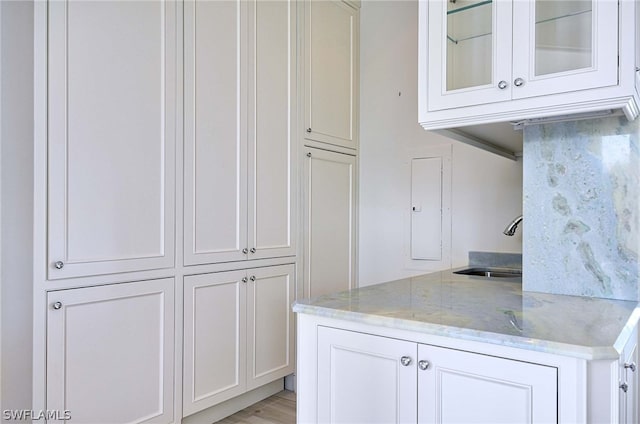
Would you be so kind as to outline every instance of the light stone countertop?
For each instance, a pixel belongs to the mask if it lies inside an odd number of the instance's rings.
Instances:
[[[293,308],[294,312],[314,315],[441,336],[477,341],[586,359],[617,359],[630,333],[640,317],[639,302],[602,299],[531,292],[523,292],[520,278],[498,278],[492,279],[454,274],[450,270],[380,284],[295,302]]]

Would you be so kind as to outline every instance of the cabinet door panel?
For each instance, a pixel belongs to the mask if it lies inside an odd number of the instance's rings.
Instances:
[[[250,259],[295,255],[294,241],[295,205],[293,198],[296,186],[296,144],[295,140],[296,102],[296,1],[283,1],[258,1],[252,5],[252,24],[253,65],[250,70],[252,115],[249,138],[249,221],[248,225],[249,235],[248,244],[250,248],[255,248],[256,252],[250,255]]]
[[[511,2],[470,1],[466,2],[448,2],[444,0],[427,1],[428,13],[428,64],[429,74],[427,80],[428,110],[438,110],[492,102],[509,100],[511,96],[511,15],[512,9]]]
[[[522,78],[523,84],[513,88],[513,99],[618,85],[618,3],[613,1],[580,0],[560,2],[539,1],[514,2],[514,52],[513,79]]]
[[[49,3],[48,26],[48,232],[49,278],[65,278],[172,266],[174,259],[174,198],[177,8],[177,2],[96,2],[58,1]],[[65,267],[57,270],[53,264],[60,260]]]
[[[417,382],[415,358],[417,351],[416,343],[323,327],[318,327],[318,411],[317,422],[348,423],[416,423],[417,400],[416,396]],[[403,356],[411,357],[412,361],[407,367],[400,363]]]
[[[620,397],[620,422],[625,424],[638,423],[638,374],[640,371],[638,368],[639,361],[637,327],[632,333],[622,352],[621,357],[620,382],[628,384],[626,392],[620,389],[619,393]]]
[[[241,250],[246,247],[246,206],[247,192],[246,169],[246,30],[247,2],[238,0],[210,1],[187,0],[185,4],[185,203],[184,243],[185,265],[240,260],[247,258]]]
[[[355,157],[316,149],[308,149],[305,164],[305,202],[304,235],[305,239],[304,252],[304,297],[312,297],[338,291],[348,290],[355,286],[355,192],[356,183]]]
[[[69,410],[73,423],[142,422],[173,423],[174,357],[174,328],[173,279],[158,280],[49,292],[48,297],[49,310],[47,320],[47,408],[51,410]],[[52,309],[55,302],[62,303],[59,309]]]
[[[247,302],[248,337],[247,342],[248,355],[247,368],[247,389],[249,390],[290,374],[294,373],[294,333],[293,314],[291,306],[294,300],[294,289],[295,281],[293,265],[261,268],[247,271],[255,280],[251,279],[248,285]]]
[[[542,423],[557,422],[557,369],[551,367],[432,346],[418,345],[418,359],[429,361],[430,368],[418,371],[418,393],[419,397],[418,422],[427,423],[487,422],[508,424],[519,423]]]
[[[246,275],[245,271],[228,272],[184,277],[184,370],[183,405],[184,417],[241,394],[245,392],[246,330],[246,285],[241,281]]]
[[[358,41],[359,23],[357,10],[350,7],[339,1],[308,1],[304,4],[306,8],[305,93],[305,129],[312,129],[304,135],[308,139],[357,149],[356,124],[357,75]]]

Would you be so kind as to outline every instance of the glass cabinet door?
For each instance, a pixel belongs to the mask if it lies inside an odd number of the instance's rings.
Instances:
[[[560,1],[548,0],[515,1],[513,8],[513,36],[514,40],[513,49],[514,60],[513,69],[513,98],[519,98],[592,88],[617,84],[618,21],[617,2],[609,0],[564,0]]]
[[[511,69],[511,2],[492,0],[441,0],[428,2],[428,20],[429,34],[428,49],[429,71],[428,79],[429,99],[429,110],[434,110],[507,100],[511,97],[510,73]]]

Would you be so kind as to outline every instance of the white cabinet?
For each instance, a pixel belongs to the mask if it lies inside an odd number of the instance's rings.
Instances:
[[[638,409],[639,405],[638,394],[638,373],[640,372],[637,368],[639,363],[637,331],[634,331],[631,337],[627,343],[621,355],[620,366],[620,422],[626,424],[637,423],[640,417]]]
[[[554,423],[558,421],[557,412],[558,407],[557,398],[557,369],[554,367],[463,351],[419,344],[417,356],[418,390],[418,423],[452,423],[475,422],[508,423]]]
[[[290,306],[294,299],[294,265],[286,265],[227,272],[189,276],[185,276],[184,293],[184,376],[183,415],[187,416],[294,372],[294,340],[293,315]]]
[[[34,406],[68,409],[76,422],[174,422],[174,415],[190,414],[260,387],[264,387],[232,404],[236,405],[277,388],[275,381],[294,372],[294,329],[291,309],[295,286],[294,270],[296,261],[300,178],[299,124],[299,23],[298,1],[222,0],[93,2],[64,0],[37,2],[34,15],[35,61],[35,185],[26,188],[34,193],[34,304],[61,305],[56,309],[34,311]],[[185,275],[252,267],[263,268],[186,277],[184,302],[175,305],[178,317],[184,315],[184,340],[181,320],[174,329],[174,282]],[[173,375],[183,364],[174,361],[184,351],[184,375]],[[229,403],[215,413],[229,412]],[[184,393],[184,411],[178,410]],[[250,259],[264,259],[248,266]]]
[[[541,423],[557,422],[557,370],[552,367],[388,338],[331,328],[318,327],[318,409],[317,422],[357,422],[448,423],[473,422],[514,423],[518,422]]]
[[[46,135],[48,171],[47,202],[48,278],[53,279],[170,267],[174,265],[174,218],[176,110],[176,78],[177,2],[93,2],[55,1],[48,4],[47,27],[48,52],[46,105],[47,117]]]
[[[415,364],[403,367],[401,358],[415,358],[417,348],[415,343],[324,327],[318,327],[318,338],[317,366],[318,374],[318,399],[317,422],[372,423],[416,422],[418,398],[417,393],[417,376]]]
[[[511,92],[514,99],[562,93],[618,85],[618,12],[617,1],[582,0],[566,2],[551,2],[543,0],[513,1],[513,69],[510,79],[513,83]]]
[[[638,96],[635,85],[635,3],[631,1],[608,1],[586,0],[555,2],[540,0],[512,1],[489,1],[465,0],[454,2],[433,0],[420,2],[419,120],[425,129],[449,128],[458,126],[619,109],[631,119],[638,115]]]
[[[243,393],[246,387],[246,284],[242,280],[247,278],[245,270],[185,277],[184,290],[184,355],[183,410],[185,416]]]
[[[296,108],[296,1],[265,2],[259,1],[190,1],[185,1],[185,123],[184,260],[187,265],[295,255],[295,199],[297,175],[295,134]]]
[[[173,422],[174,392],[174,308],[173,303],[174,279],[166,279],[48,292],[46,405],[49,410],[69,411],[72,423],[142,422],[165,423]]]
[[[333,0],[325,1],[306,0],[305,5],[304,92],[304,121],[305,139],[353,149],[358,148],[358,103],[359,11],[347,3]]]
[[[356,202],[356,160],[354,156],[310,148],[306,148],[304,172],[304,213],[303,224],[304,254],[303,297],[312,297],[333,292],[351,289],[355,286],[356,252],[355,248]]]

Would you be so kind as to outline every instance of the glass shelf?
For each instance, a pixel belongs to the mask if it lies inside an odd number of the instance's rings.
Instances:
[[[457,0],[453,2],[450,0],[447,6],[450,10],[447,10],[447,37],[448,41],[456,45],[461,42],[488,36],[492,36],[493,8],[492,6],[493,0]]]
[[[447,36],[448,41],[453,42],[451,43],[457,44],[461,42],[473,39],[492,35],[492,31],[487,33],[479,34],[465,37],[463,38],[455,39],[448,35]]]
[[[540,24],[554,21],[567,18],[581,15],[586,13],[590,13],[593,11],[590,9],[586,9],[588,10],[583,10],[564,14],[560,16],[557,16],[543,19],[536,21],[536,24]]]
[[[447,15],[450,15],[469,10],[479,7],[484,5],[491,4],[493,0],[484,0],[477,3],[472,4],[453,9],[447,11]],[[454,3],[452,2],[452,4],[456,4]]]
[[[545,16],[535,22],[536,25],[557,21],[586,14],[592,12],[592,9],[582,9],[584,10],[568,11],[556,16]],[[457,44],[461,42],[473,39],[492,35],[492,31],[484,31],[476,34],[467,34],[462,36],[458,36],[450,34],[447,35],[447,40],[452,43]],[[457,13],[466,11],[490,4],[494,1],[492,0],[486,0],[467,5],[455,9],[447,10],[447,16],[454,15]]]

